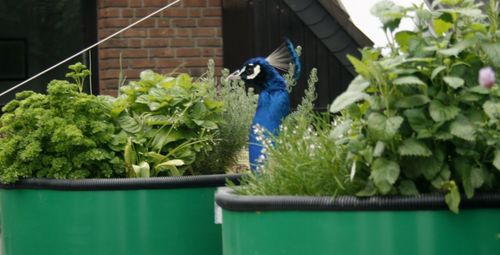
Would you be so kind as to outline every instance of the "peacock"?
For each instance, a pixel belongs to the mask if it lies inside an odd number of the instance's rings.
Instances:
[[[252,58],[245,62],[241,68],[230,75],[230,79],[240,78],[247,84],[260,88],[260,92],[256,112],[253,119],[251,129],[249,133],[249,158],[251,170],[255,172],[266,156],[263,150],[261,133],[270,134],[277,135],[279,131],[279,127],[283,119],[289,114],[290,108],[290,100],[286,81],[277,70],[288,71],[290,60],[295,66],[293,77],[294,80],[298,80],[301,70],[301,66],[299,57],[291,41],[287,39],[285,43],[283,44],[266,58],[260,57]]]

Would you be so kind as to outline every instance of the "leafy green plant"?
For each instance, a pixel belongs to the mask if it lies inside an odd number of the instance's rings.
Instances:
[[[331,117],[327,114],[314,114],[313,109],[313,103],[316,98],[315,85],[317,81],[316,70],[313,68],[308,82],[309,86],[302,101],[297,110],[289,115],[283,122],[278,136],[272,136],[268,139],[263,134],[264,130],[256,130],[263,141],[264,149],[267,156],[263,167],[259,169],[259,174],[255,175],[251,174],[245,176],[240,187],[233,187],[239,194],[254,195],[337,195],[355,192],[355,185],[347,178],[349,171],[345,159],[345,150],[337,148],[335,139],[331,139]]]
[[[366,48],[362,50],[362,59],[347,56],[359,74],[344,93],[335,99],[331,107],[332,112],[343,111],[333,132],[340,146],[347,149],[346,160],[352,163],[350,176],[356,181],[364,183],[364,188],[356,194],[363,196],[399,194],[408,195],[431,192],[446,192],[446,200],[451,210],[458,212],[461,190],[470,199],[477,190],[497,190],[500,186],[500,89],[495,83],[494,72],[500,69],[500,49],[498,23],[498,1],[490,1],[487,15],[483,14],[479,5],[470,0],[434,1],[433,7],[440,7],[429,11],[424,6],[400,7],[389,1],[384,1],[376,5],[371,11],[380,18],[389,39],[390,54],[381,55],[380,49]],[[412,19],[416,25],[416,31],[395,31],[402,19]],[[478,76],[479,72],[490,66],[488,85]]]
[[[182,74],[176,77],[167,77],[147,70],[140,73],[140,81],[132,81],[127,85],[120,88],[121,94],[114,102],[111,112],[113,117],[117,118],[119,125],[123,130],[118,136],[126,140],[125,153],[125,160],[127,176],[132,177],[144,177],[164,175],[171,175],[176,176],[183,175],[187,170],[189,174],[196,174],[191,166],[197,156],[212,149],[215,135],[222,121],[223,103],[211,96],[212,85],[206,82],[194,81],[188,74]]]
[[[215,136],[215,142],[212,150],[201,155],[199,159],[193,164],[193,169],[201,171],[204,173],[223,173],[228,171],[236,165],[241,151],[248,144],[248,135],[252,119],[255,112],[258,96],[254,94],[252,89],[246,90],[244,83],[240,80],[231,80],[227,78],[230,70],[224,69],[220,78],[220,83],[217,84],[215,75],[214,62],[210,59],[208,66],[206,81],[213,85],[211,90],[215,99],[224,103],[224,109],[222,115],[222,121],[219,125],[219,129]]]
[[[110,116],[111,104],[109,98],[89,95],[81,92],[84,79],[88,75],[88,71],[84,65],[78,63],[72,66],[72,72],[68,76],[74,79],[76,83],[71,83],[67,81],[55,80],[48,85],[48,94],[44,95],[29,91],[19,92],[14,99],[1,109],[5,112],[0,119],[0,177],[2,183],[11,183],[16,181],[20,178],[41,177],[65,179],[109,177],[124,176],[124,166],[121,152],[122,148],[114,135],[118,130]]]

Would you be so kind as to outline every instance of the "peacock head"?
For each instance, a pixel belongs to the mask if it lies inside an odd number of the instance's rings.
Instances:
[[[260,57],[256,57],[249,60],[244,63],[243,67],[236,71],[232,73],[229,77],[230,79],[234,79],[241,78],[245,83],[262,87],[264,86],[265,82],[271,79],[275,76],[279,74],[271,64],[264,58]]]
[[[297,79],[300,74],[300,66],[299,55],[289,40],[285,40],[287,41],[283,44],[266,58],[258,57],[250,59],[244,63],[242,67],[231,74],[228,78],[231,79],[242,79],[246,84],[257,86],[263,89],[276,87],[281,89],[286,87],[285,81],[279,73],[278,69],[285,72],[288,70],[290,61],[295,65],[295,73],[294,78]]]

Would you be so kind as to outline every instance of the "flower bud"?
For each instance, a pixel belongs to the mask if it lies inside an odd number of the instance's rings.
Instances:
[[[483,67],[479,72],[479,77],[478,79],[479,83],[482,87],[490,89],[495,83],[495,74],[494,70],[490,67]]]

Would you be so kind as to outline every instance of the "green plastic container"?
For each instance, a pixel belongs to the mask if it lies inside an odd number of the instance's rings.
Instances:
[[[220,188],[216,195],[217,204],[223,208],[223,255],[301,255],[305,254],[324,255],[340,254],[355,255],[440,255],[447,254],[500,255],[500,194],[476,194],[475,200],[463,201],[461,205],[462,209],[458,215],[447,210],[443,197],[439,195],[421,196],[417,198],[404,197],[359,199],[354,197],[333,198],[329,197],[256,197],[235,195],[226,188]]]
[[[221,226],[214,223],[214,204],[213,197],[217,186],[223,186],[227,179],[236,180],[238,176],[232,175],[213,175],[211,176],[176,177],[141,179],[110,179],[64,180],[31,179],[22,181],[14,185],[2,185],[0,191],[0,224],[2,235],[2,255],[161,255],[168,254],[189,255],[210,254],[221,255]]]

